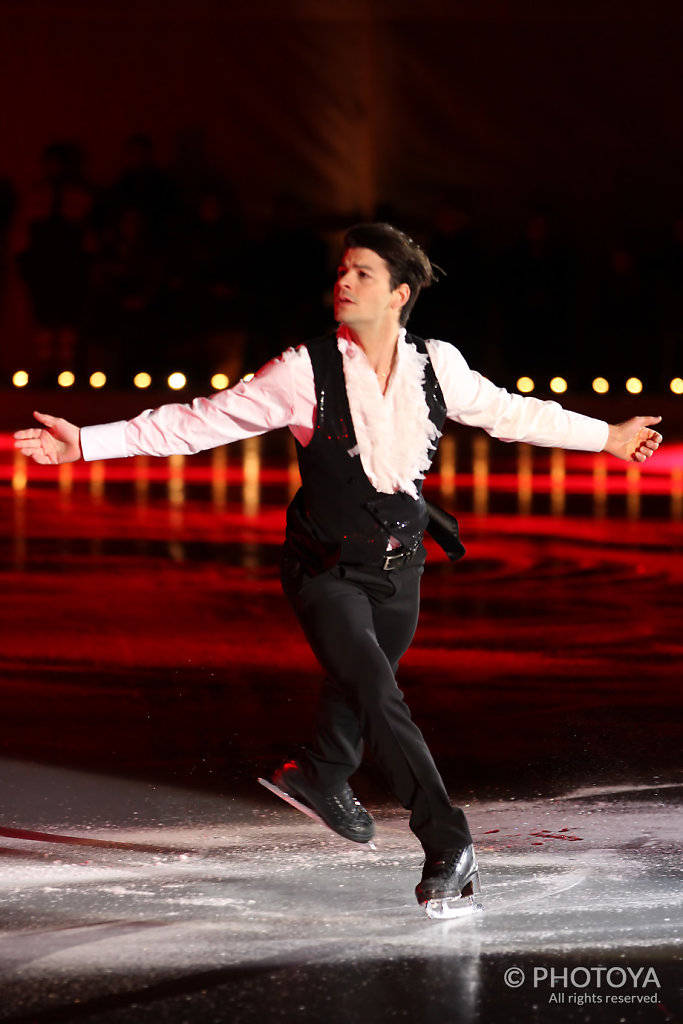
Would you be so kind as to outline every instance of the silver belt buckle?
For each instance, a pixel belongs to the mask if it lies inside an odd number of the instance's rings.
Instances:
[[[403,550],[394,551],[385,556],[382,566],[383,571],[388,571],[406,561],[409,554],[404,548]]]

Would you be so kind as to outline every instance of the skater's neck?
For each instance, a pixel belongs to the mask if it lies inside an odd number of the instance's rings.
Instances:
[[[371,324],[365,325],[361,328],[349,328],[348,331],[351,338],[363,351],[369,363],[376,375],[383,391],[385,390],[393,365],[400,334],[400,327],[397,321],[390,324]]]

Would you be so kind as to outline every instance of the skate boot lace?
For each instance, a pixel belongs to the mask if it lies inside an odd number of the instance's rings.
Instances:
[[[340,792],[332,796],[327,798],[328,805],[338,820],[346,820],[350,817],[357,821],[362,822],[367,821],[369,817],[368,813],[357,798],[347,783]]]

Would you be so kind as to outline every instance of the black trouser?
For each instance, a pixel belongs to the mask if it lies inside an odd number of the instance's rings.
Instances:
[[[320,791],[329,795],[337,791],[361,763],[364,739],[400,804],[411,811],[410,826],[427,852],[461,847],[472,841],[464,812],[452,805],[422,734],[413,721],[395,677],[399,661],[412,640],[417,625],[421,564],[409,564],[392,572],[369,566],[338,565],[317,575],[310,575],[285,547],[281,575],[284,588],[312,648],[326,674],[319,705],[315,738],[301,767]]]

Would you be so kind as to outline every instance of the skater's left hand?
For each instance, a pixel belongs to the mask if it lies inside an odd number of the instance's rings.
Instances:
[[[661,416],[636,416],[622,423],[609,426],[608,442],[603,450],[623,460],[640,463],[651,457],[658,448],[663,439],[661,434],[650,428],[661,421]]]

